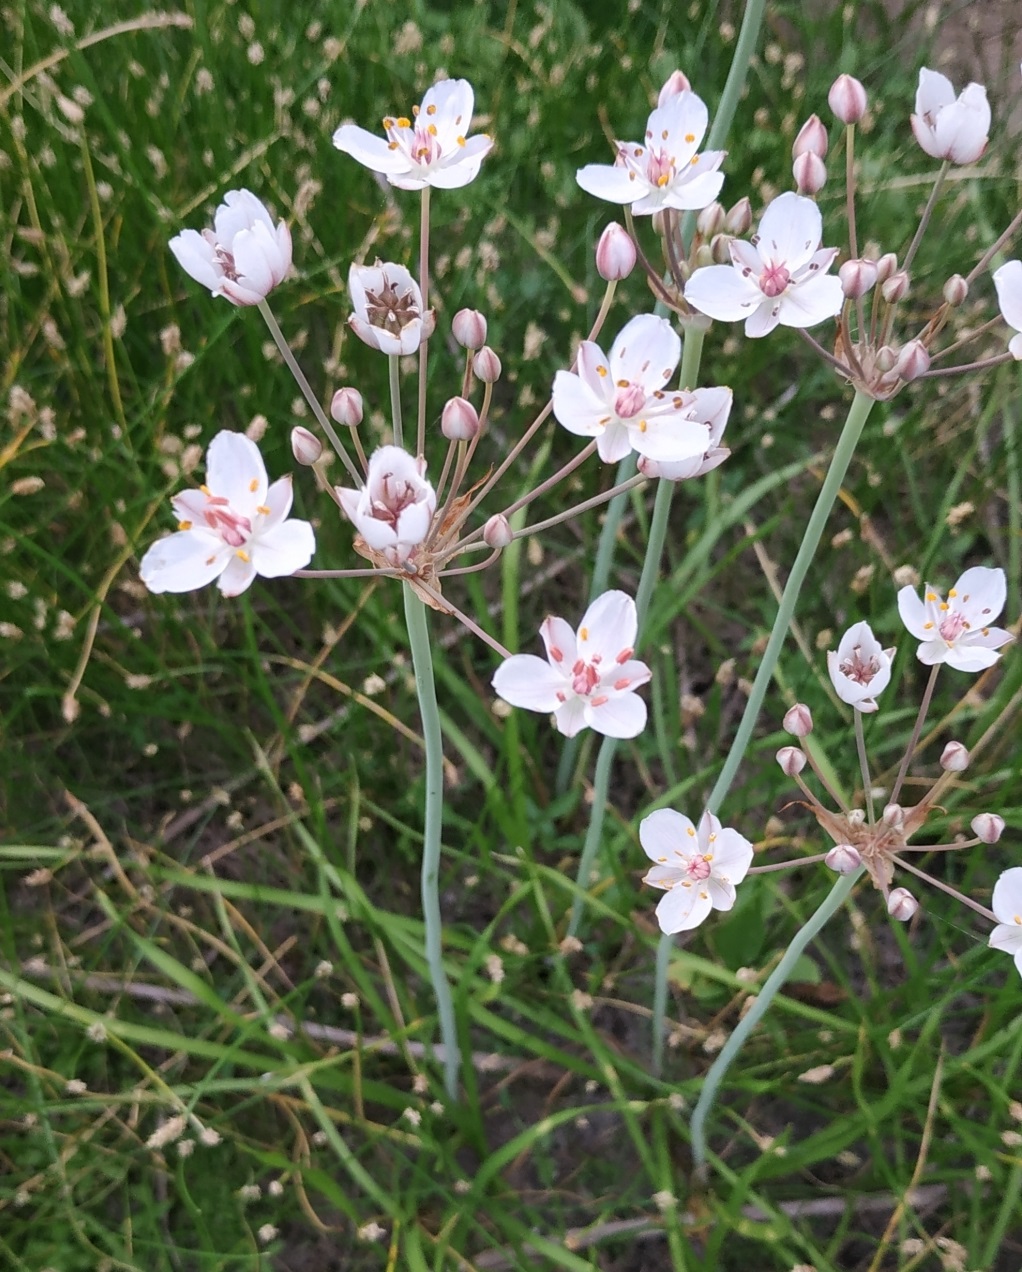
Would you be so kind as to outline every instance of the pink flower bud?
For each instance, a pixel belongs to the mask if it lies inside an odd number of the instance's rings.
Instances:
[[[323,451],[323,445],[316,436],[304,427],[296,426],[291,430],[291,446],[294,457],[297,462],[305,466],[313,466],[320,458]]]
[[[969,289],[968,284],[963,276],[955,274],[948,279],[943,288],[943,298],[950,307],[959,307],[967,297]]]
[[[845,296],[851,299],[858,299],[867,294],[877,281],[877,263],[861,258],[847,260],[839,267],[838,274]]]
[[[596,268],[601,277],[608,281],[618,281],[628,277],[635,265],[637,257],[635,244],[625,229],[618,223],[610,222],[601,235],[596,248]]]
[[[806,151],[795,158],[793,165],[793,174],[798,194],[813,196],[820,191],[826,183],[827,172],[824,160],[814,153]]]
[[[877,281],[882,284],[888,280],[897,269],[898,265],[897,257],[896,253],[888,252],[881,256],[876,263],[877,269]]]
[[[895,366],[895,372],[903,381],[907,383],[917,379],[929,369],[931,360],[927,350],[920,340],[910,340],[899,352]]]
[[[345,387],[336,391],[331,402],[330,412],[333,419],[337,422],[348,427],[357,427],[363,419],[363,400],[361,395],[355,388]]]
[[[813,114],[805,122],[796,137],[792,150],[793,159],[805,153],[811,153],[817,155],[821,160],[826,157],[829,141],[827,129],[817,115]]]
[[[480,350],[485,343],[487,332],[487,322],[483,314],[476,310],[464,308],[456,313],[452,322],[452,332],[459,345],[468,350]]]
[[[834,872],[844,875],[849,874],[858,869],[862,863],[861,855],[854,846],[846,844],[840,844],[831,849],[824,858],[825,865]]]
[[[997,843],[1005,828],[1005,820],[997,814],[983,813],[975,817],[970,824],[971,828],[980,841],[989,844]]]
[[[473,371],[482,383],[486,384],[495,383],[501,376],[501,361],[491,347],[484,345],[475,356],[473,360]]]
[[[967,768],[970,761],[970,754],[964,745],[957,741],[948,742],[942,752],[939,762],[942,769],[949,772],[962,772]]]
[[[701,237],[708,240],[723,232],[726,214],[723,205],[717,201],[713,201],[700,211],[697,218],[697,230]]]
[[[734,236],[744,236],[751,227],[753,218],[751,204],[748,197],[743,197],[730,208],[725,217],[725,231]]]
[[[441,418],[441,432],[450,440],[462,442],[470,440],[476,436],[480,427],[478,414],[472,403],[459,395],[449,400],[444,406]]]
[[[904,809],[900,804],[892,803],[885,806],[882,815],[882,820],[885,825],[893,829],[899,829],[904,826],[905,818],[905,813]]]
[[[805,704],[797,703],[787,710],[782,720],[782,726],[784,730],[792,735],[800,738],[808,736],[812,732],[813,724],[810,709]]]
[[[662,107],[673,97],[684,91],[690,91],[691,84],[687,76],[679,70],[674,70],[661,89],[658,98],[658,107]]]
[[[912,894],[905,888],[899,887],[892,890],[888,897],[888,912],[891,917],[900,922],[905,922],[911,919],[919,909],[919,904]]]
[[[880,346],[874,358],[874,365],[877,371],[881,373],[886,373],[891,371],[895,364],[897,357],[896,351],[888,345]]]
[[[889,303],[898,303],[907,296],[909,288],[909,276],[904,270],[898,270],[893,273],[881,284],[881,291],[883,298]]]
[[[828,94],[828,102],[834,114],[839,120],[847,125],[858,123],[865,113],[867,105],[867,97],[865,89],[861,82],[847,74],[841,74],[833,83]]]
[[[493,549],[501,549],[507,547],[513,540],[513,533],[507,518],[502,514],[495,514],[488,519],[483,530],[483,538],[485,543]]]
[[[803,770],[807,762],[807,757],[798,747],[786,746],[779,749],[776,753],[777,762],[787,777],[794,778]]]

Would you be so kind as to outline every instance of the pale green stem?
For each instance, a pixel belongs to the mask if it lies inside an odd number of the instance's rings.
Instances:
[[[420,217],[420,273],[419,284],[421,292],[424,318],[429,306],[430,279],[429,274],[429,224],[431,187],[427,184],[422,190]],[[419,362],[417,416],[417,432],[416,455],[424,455],[425,443],[427,368],[428,364],[428,339],[424,339],[419,345]]]
[[[407,584],[403,589],[405,614],[424,739],[426,792],[421,880],[421,896],[425,929],[425,952],[438,1012],[441,1038],[444,1048],[444,1071],[447,1094],[452,1100],[457,1099],[460,1061],[453,1001],[443,964],[442,931],[439,890],[443,800],[443,742],[435,685],[426,606]]]
[[[931,670],[917,716],[912,735],[905,751],[890,798],[890,803],[896,803],[906,776],[911,760],[916,748],[934,691],[941,664],[936,662]]]
[[[868,759],[865,746],[864,733],[861,711],[854,711],[854,727],[856,743],[867,813],[868,823],[872,826],[874,822],[874,811],[872,787],[872,782],[869,771]]]
[[[873,404],[873,399],[857,390],[848,415],[779,603],[778,611],[737,731],[722,769],[707,801],[707,809],[717,810],[730,789],[749,744],[795,610],[798,597]],[[668,974],[673,938],[666,934],[660,940],[657,957],[653,1015],[653,1071],[658,1074],[662,1069]]]
[[[915,234],[902,262],[901,267],[907,274],[910,269],[932,215],[933,209],[940,191],[943,185],[950,166],[950,160],[945,160],[942,165],[935,180]]]
[[[403,425],[400,392],[399,355],[388,355],[389,381],[393,434],[393,441],[396,446],[403,447]]]
[[[853,873],[840,877],[817,910],[798,932],[778,964],[756,996],[751,1007],[735,1028],[703,1079],[699,1098],[690,1123],[693,1161],[696,1177],[704,1177],[706,1173],[706,1154],[705,1125],[719,1088],[731,1065],[744,1043],[769,1008],[775,996],[785,983],[805,949],[850,894],[857,880],[863,872],[861,868]]]

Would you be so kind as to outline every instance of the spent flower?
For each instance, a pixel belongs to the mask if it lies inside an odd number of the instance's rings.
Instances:
[[[704,813],[697,827],[685,816],[667,808],[650,813],[640,824],[639,835],[642,848],[654,864],[643,879],[645,883],[666,891],[656,908],[656,916],[663,933],[673,934],[695,928],[715,909],[728,912],[733,906],[736,898],[736,885],[743,880],[753,860],[752,844],[735,830],[722,827],[720,821],[709,812]]]
[[[432,486],[425,478],[425,459],[416,459],[400,447],[385,444],[370,456],[366,484],[359,490],[335,487],[341,506],[371,553],[379,554],[390,565],[403,565],[408,562],[429,531],[436,505],[436,497]]]
[[[268,211],[255,195],[245,189],[228,192],[215,214],[213,227],[201,230],[186,229],[170,240],[169,247],[180,265],[194,280],[207,287],[214,297],[222,296],[238,306],[256,305],[286,276],[292,261],[291,233],[283,220],[275,227]]]
[[[407,355],[417,351],[421,343],[431,335],[435,327],[435,313],[431,310],[423,312],[422,294],[418,284],[403,265],[379,262],[372,266],[352,265],[349,271],[348,287],[353,310],[348,322],[354,333],[367,345],[389,355]]]
[[[895,648],[883,650],[866,621],[859,621],[845,632],[836,651],[828,652],[827,660],[830,677],[839,698],[860,712],[869,713],[877,710],[876,696],[889,684],[891,673],[891,662],[895,653]]]
[[[957,164],[970,164],[981,156],[987,144],[991,117],[985,86],[972,82],[956,97],[950,80],[941,73],[921,68],[915,102],[915,112],[911,116],[911,126],[917,142],[927,155]]]

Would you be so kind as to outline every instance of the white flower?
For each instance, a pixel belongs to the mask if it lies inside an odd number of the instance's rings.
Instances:
[[[989,936],[989,946],[1012,954],[1018,971],[1022,974],[1022,867],[1014,867],[1002,872],[994,887],[991,906],[998,923]]]
[[[576,634],[563,618],[547,617],[539,630],[547,650],[547,661],[533,655],[513,655],[498,668],[491,683],[499,696],[513,706],[540,712],[554,712],[557,729],[570,738],[587,726],[610,737],[633,738],[646,726],[647,705],[633,692],[651,678],[650,668],[632,658],[637,631],[637,615],[634,600],[618,590],[602,594],[588,607]]]
[[[972,163],[981,156],[987,144],[991,115],[985,87],[971,82],[956,99],[952,83],[942,74],[923,67],[920,71],[915,103],[915,113],[911,115],[911,126],[917,142],[929,156],[959,164]]]
[[[1018,333],[1009,341],[1008,350],[1016,360],[1022,360],[1022,260],[1007,261],[994,272],[993,277],[1002,316],[1007,324]]]
[[[638,470],[648,477],[672,481],[686,480],[702,476],[719,466],[730,456],[730,449],[720,445],[732,404],[732,394],[730,388],[704,388],[680,395],[691,400],[687,417],[702,420],[708,428],[705,448],[702,453],[681,461],[663,461],[641,456],[637,464]]]
[[[436,498],[432,485],[424,478],[426,460],[414,458],[400,447],[387,445],[376,450],[370,458],[366,483],[361,490],[335,488],[344,511],[370,549],[381,554],[395,566],[406,562],[428,533],[436,505]]]
[[[696,153],[708,127],[707,107],[695,93],[685,90],[661,96],[661,104],[649,115],[644,143],[617,142],[617,156],[614,165],[590,164],[577,171],[576,180],[583,190],[609,202],[630,206],[634,215],[651,214],[661,209],[700,210],[717,198],[725,177],[717,171],[726,155],[725,151]]]
[[[990,625],[1004,607],[1006,596],[1006,581],[1004,571],[998,568],[972,567],[961,575],[945,600],[928,583],[924,584],[923,599],[919,598],[911,586],[903,587],[897,595],[899,614],[910,633],[921,642],[916,655],[926,665],[944,663],[956,669],[969,672],[982,670],[993,665],[1000,657],[995,651],[1012,639],[1011,633]]]
[[[292,259],[292,243],[289,229],[283,220],[274,228],[269,212],[256,196],[247,190],[229,191],[215,213],[213,229],[198,231],[186,229],[170,240],[169,247],[184,270],[199,283],[209,288],[213,296],[223,296],[236,305],[256,305],[287,275]]]
[[[680,461],[703,455],[710,444],[709,416],[730,410],[730,390],[718,389],[689,392],[665,390],[681,355],[681,340],[668,321],[653,315],[640,315],[630,320],[615,339],[608,359],[597,344],[585,340],[579,347],[576,372],[558,371],[553,385],[553,412],[560,423],[573,434],[596,438],[599,456],[606,462],[616,462],[633,450],[657,460]]]
[[[365,166],[385,176],[393,186],[415,191],[428,186],[449,189],[465,186],[476,177],[484,157],[493,146],[492,138],[484,134],[466,138],[472,119],[474,100],[473,88],[466,79],[440,81],[427,91],[420,106],[413,109],[413,119],[388,117],[383,118],[386,140],[354,124],[341,125],[333,135],[333,145]]]
[[[219,578],[219,590],[226,596],[236,596],[250,586],[256,575],[273,578],[288,575],[308,564],[315,547],[313,529],[307,521],[286,518],[292,503],[291,477],[286,475],[267,487],[267,474],[258,446],[243,434],[223,430],[213,438],[207,451],[206,482],[199,490],[187,490],[170,500],[179,521],[179,531],[151,545],[140,564],[141,581],[154,593],[191,591]]]
[[[810,199],[788,191],[772,201],[762,215],[757,236],[750,243],[734,239],[728,244],[733,264],[708,266],[695,270],[684,290],[685,301],[712,318],[730,322],[745,319],[745,334],[750,337],[765,336],[778,325],[805,329],[839,313],[845,298],[839,278],[826,274],[837,254],[838,248],[820,248],[823,221],[817,205]]]
[[[366,344],[387,354],[404,355],[416,352],[422,342],[431,335],[435,327],[435,312],[430,310],[424,313],[421,290],[407,269],[399,264],[377,262],[374,266],[350,266],[348,282],[349,294],[354,311],[349,318],[349,324],[356,335]]]
[[[891,675],[891,662],[896,651],[894,647],[883,650],[866,621],[859,621],[845,632],[836,651],[828,652],[827,659],[829,674],[839,698],[860,712],[869,713],[878,710],[875,698],[889,683]]]
[[[733,829],[722,827],[720,821],[710,813],[704,813],[697,829],[686,816],[664,808],[653,812],[639,824],[639,838],[646,855],[655,863],[642,881],[667,892],[655,909],[662,932],[669,934],[690,930],[702,923],[712,909],[727,911],[733,907],[736,897],[736,885],[744,879],[754,856],[751,843]]]

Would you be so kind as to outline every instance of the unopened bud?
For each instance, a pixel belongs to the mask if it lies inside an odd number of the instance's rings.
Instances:
[[[713,201],[699,212],[696,223],[698,232],[701,237],[708,240],[723,232],[726,214],[724,207],[719,201]]]
[[[865,824],[866,818],[866,814],[861,808],[851,809],[847,816],[847,820],[848,824],[854,827],[859,827]]]
[[[719,233],[710,242],[710,253],[714,264],[732,264],[732,259],[730,247],[734,237],[725,233]]]
[[[808,736],[812,732],[813,724],[810,709],[805,704],[797,703],[787,710],[782,720],[782,726],[786,732],[800,738]]]
[[[908,383],[918,378],[929,370],[931,361],[930,356],[924,344],[919,340],[914,339],[905,344],[898,354],[894,369],[899,378]]]
[[[661,89],[658,98],[658,107],[662,107],[673,97],[684,91],[688,91],[692,88],[688,77],[679,70],[674,70]]]
[[[449,440],[462,442],[472,440],[479,431],[479,418],[475,407],[465,398],[456,395],[444,405],[441,418],[441,431]]]
[[[452,322],[452,332],[459,345],[465,349],[475,351],[481,349],[486,340],[487,330],[487,322],[485,316],[477,310],[467,308],[463,308],[456,313]]]
[[[1005,820],[997,814],[983,813],[975,817],[970,824],[974,834],[984,843],[992,844],[998,842],[1005,828]]]
[[[905,813],[904,809],[900,804],[892,803],[885,806],[882,815],[882,820],[885,825],[893,829],[900,829],[904,826],[905,818]]]
[[[314,434],[302,426],[295,426],[291,432],[291,447],[295,459],[300,465],[311,466],[318,462],[323,452],[323,445]]]
[[[491,347],[484,345],[475,356],[473,360],[473,369],[475,374],[482,383],[488,384],[496,382],[501,376],[501,361]]]
[[[895,350],[889,345],[880,346],[874,358],[874,365],[877,371],[881,373],[886,373],[892,370],[897,360],[897,355]]]
[[[876,263],[877,269],[877,281],[882,284],[887,281],[898,268],[898,262],[896,253],[889,252],[882,255]]]
[[[714,257],[710,244],[702,243],[696,249],[692,255],[692,261],[694,268],[702,268],[714,264]]]
[[[877,281],[877,267],[875,262],[860,258],[854,258],[843,263],[838,271],[844,295],[850,299],[858,299],[867,294]]]
[[[508,520],[503,514],[495,514],[486,521],[483,530],[483,538],[485,543],[493,549],[501,549],[507,547],[513,540],[513,533]]]
[[[942,769],[949,772],[962,772],[967,768],[970,761],[970,755],[965,746],[958,741],[952,740],[946,744],[940,757],[939,762]]]
[[[894,919],[900,922],[906,922],[914,916],[919,908],[919,904],[913,895],[905,888],[899,887],[892,890],[888,897],[888,913]]]
[[[811,153],[822,159],[826,157],[829,141],[827,129],[817,115],[813,114],[805,122],[797,135],[792,148],[792,158],[796,159],[802,154]]]
[[[881,284],[881,292],[884,299],[889,303],[898,303],[907,296],[909,288],[909,276],[904,270],[897,270]]]
[[[664,236],[666,223],[664,213],[661,209],[654,212],[651,217],[651,223],[652,229],[655,235],[661,238]]]
[[[749,198],[745,196],[733,205],[726,214],[725,221],[725,231],[734,236],[742,236],[748,232],[752,224],[752,208]]]
[[[618,281],[628,277],[634,268],[637,257],[636,247],[631,237],[619,223],[611,222],[605,229],[601,235],[596,248],[596,268],[601,277],[607,281]]]
[[[964,302],[968,294],[969,288],[965,278],[959,274],[954,274],[946,282],[943,289],[943,298],[950,307],[958,307]]]
[[[337,422],[348,427],[357,427],[363,419],[363,401],[362,396],[355,388],[345,387],[336,391],[331,402],[330,412],[333,419]]]
[[[859,868],[862,863],[861,855],[854,846],[846,844],[840,844],[829,850],[824,859],[825,865],[834,872],[842,875],[851,873]]]
[[[776,753],[777,762],[787,777],[794,778],[803,770],[807,762],[807,757],[798,747],[786,746],[779,749]]]
[[[847,74],[840,74],[833,83],[828,94],[828,102],[832,111],[839,120],[847,125],[858,123],[865,113],[867,105],[867,97],[865,89],[861,82]]]
[[[813,196],[820,191],[826,183],[827,173],[824,161],[817,154],[807,151],[796,157],[793,163],[793,174],[798,194]]]

